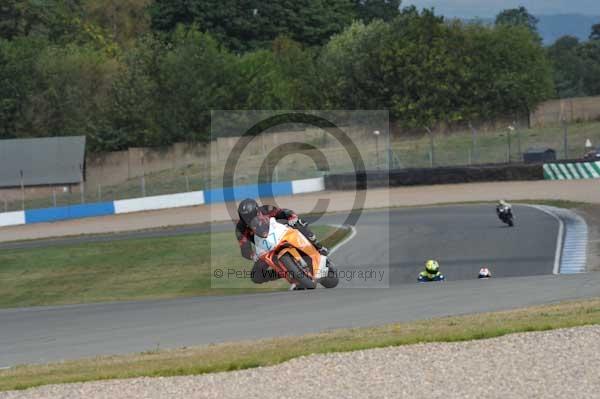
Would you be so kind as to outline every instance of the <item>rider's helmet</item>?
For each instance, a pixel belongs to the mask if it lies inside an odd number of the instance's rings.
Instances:
[[[255,219],[258,214],[258,203],[253,199],[248,198],[244,200],[239,204],[238,209],[238,214],[241,220],[242,220],[248,225]]]
[[[439,271],[439,265],[437,261],[433,260],[430,260],[426,262],[425,266],[425,270],[430,274],[437,274]]]
[[[481,279],[487,279],[492,277],[491,273],[488,268],[481,268],[479,272],[478,278]]]
[[[502,207],[506,207],[507,206],[507,202],[504,200],[499,200],[499,201],[498,205]]]

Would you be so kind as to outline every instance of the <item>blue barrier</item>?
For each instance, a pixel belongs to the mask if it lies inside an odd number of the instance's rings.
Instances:
[[[236,201],[240,201],[246,198],[270,198],[278,196],[289,196],[299,193],[321,191],[325,188],[323,178],[316,178],[304,180],[239,186],[231,188],[222,188],[207,190],[203,192],[191,193],[187,194],[199,195],[199,203],[209,204]],[[64,220],[98,216],[103,216],[116,214],[115,202],[102,202],[61,207],[29,210],[24,212],[24,222],[22,215],[6,214],[5,220],[0,219],[0,226],[50,222]],[[153,197],[146,197],[136,205],[135,211],[143,211],[161,209],[165,209],[165,203],[168,199],[169,195]],[[189,201],[184,201],[185,205],[178,205],[181,201],[181,195],[186,193],[173,194],[172,207],[183,206],[190,206]],[[115,201],[125,203],[131,200]],[[202,193],[204,199],[202,203]],[[192,205],[196,204],[195,200]]]
[[[280,183],[268,183],[264,184],[239,186],[231,188],[221,188],[208,190],[204,191],[205,204],[209,204],[223,202],[239,201],[248,198],[269,198],[277,196],[288,196],[293,194],[292,182],[282,182]]]
[[[104,202],[102,203],[97,203],[74,205],[63,207],[41,209],[27,210],[25,212],[25,224],[48,222],[97,216],[103,216],[115,214],[114,202]]]

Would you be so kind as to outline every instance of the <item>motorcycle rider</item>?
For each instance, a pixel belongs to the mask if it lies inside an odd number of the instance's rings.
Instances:
[[[479,279],[489,279],[493,276],[492,275],[490,271],[488,268],[485,267],[480,269],[478,276]]]
[[[496,212],[499,218],[502,213],[506,212],[510,215],[512,215],[512,206],[504,200],[500,200],[497,205],[496,208]]]
[[[240,247],[242,256],[255,262],[251,272],[251,278],[254,283],[259,284],[280,279],[275,271],[269,268],[267,264],[260,260],[256,254],[254,248],[254,231],[249,227],[252,220],[256,218],[274,218],[278,220],[286,220],[289,226],[298,230],[305,236],[322,255],[328,256],[328,249],[321,244],[314,233],[308,228],[308,224],[297,216],[292,210],[277,207],[270,205],[259,206],[255,200],[249,198],[242,201],[238,207],[238,212],[239,220],[235,229],[236,234]]]
[[[445,281],[445,276],[440,273],[439,268],[439,263],[434,260],[430,260],[425,263],[425,270],[419,274],[418,281],[422,282]]]

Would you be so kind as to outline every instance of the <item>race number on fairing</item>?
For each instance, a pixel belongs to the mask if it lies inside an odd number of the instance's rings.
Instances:
[[[281,239],[287,230],[287,226],[278,223],[274,218],[270,218],[270,225],[268,237],[264,238],[255,235],[254,240],[256,248],[257,255],[261,255],[265,253],[269,252],[274,249]]]

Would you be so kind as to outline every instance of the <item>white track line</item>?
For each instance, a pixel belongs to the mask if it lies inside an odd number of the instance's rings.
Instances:
[[[350,235],[330,249],[329,253],[329,257],[330,256],[340,248],[344,245],[348,243],[350,241],[356,236],[357,232],[355,227],[353,226],[331,225],[330,226],[340,229],[341,228],[349,228],[351,231]]]

